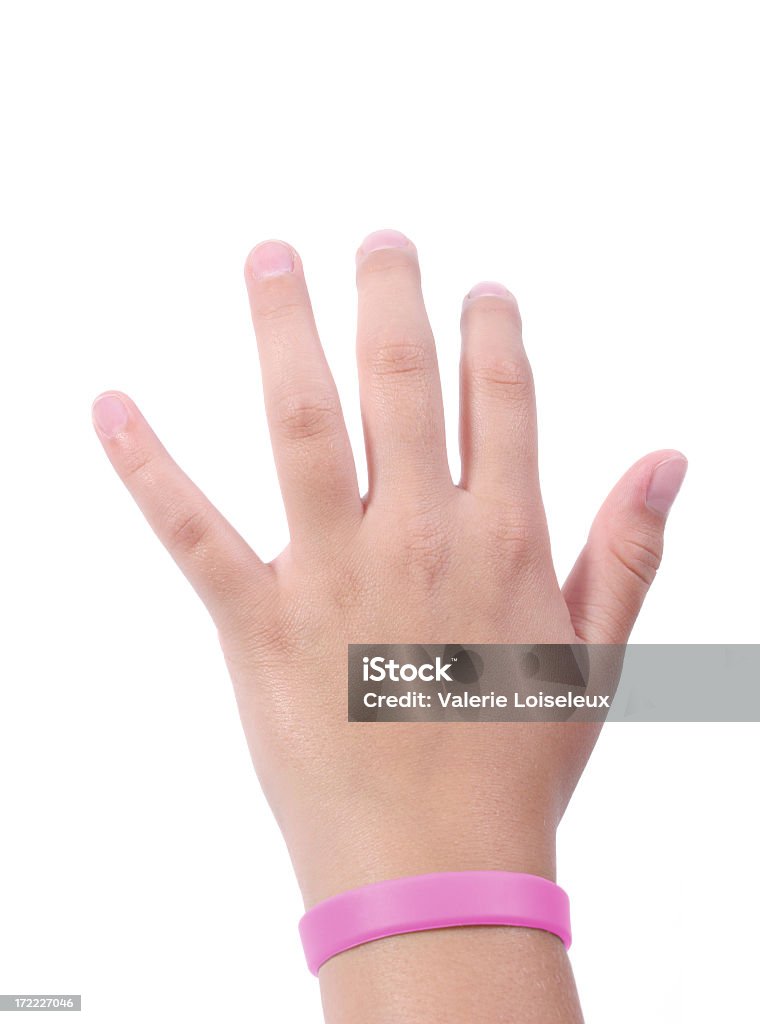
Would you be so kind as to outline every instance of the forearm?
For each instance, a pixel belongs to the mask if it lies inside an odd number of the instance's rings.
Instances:
[[[319,974],[326,1024],[487,1024],[581,1024],[583,1020],[568,956],[562,942],[555,935],[536,929],[509,927],[463,927],[399,935],[368,943],[344,952],[325,963]]]

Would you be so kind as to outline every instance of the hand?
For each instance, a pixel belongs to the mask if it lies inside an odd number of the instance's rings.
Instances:
[[[346,648],[347,643],[625,643],[660,562],[666,514],[685,474],[686,459],[670,449],[646,455],[623,476],[601,508],[570,577],[561,590],[554,571],[538,476],[534,387],[515,298],[500,285],[484,281],[466,296],[461,315],[461,481],[451,481],[434,341],[422,297],[417,249],[404,235],[386,230],[371,235],[357,252],[359,379],[370,487],[362,498],[338,396],[320,345],[300,258],[287,244],[264,241],[247,257],[245,273],[262,370],[266,411],[292,542],[271,564],[262,563],[243,539],[174,463],[130,398],[108,391],[95,402],[94,422],[108,457],[150,524],[205,603],[218,629],[256,771],[286,840],[307,906],[350,887],[407,874],[444,870],[505,869],[554,876],[554,832],[600,731],[594,724],[347,723]]]

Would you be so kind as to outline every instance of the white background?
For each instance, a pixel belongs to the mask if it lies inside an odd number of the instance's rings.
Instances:
[[[242,275],[247,250],[268,236],[288,240],[302,256],[320,330],[363,467],[354,362],[354,251],[365,234],[381,226],[402,229],[419,247],[426,303],[439,344],[453,469],[456,473],[458,322],[461,297],[478,279],[500,279],[518,295],[538,389],[542,478],[559,577],[565,578],[601,499],[638,456],[664,446],[684,450],[691,467],[669,523],[664,564],[631,639],[641,642],[757,642],[756,354],[758,342],[757,40],[750,3],[321,3],[3,2],[0,28],[2,379],[2,643],[0,653],[0,992],[83,992],[86,1019],[95,1022],[320,1020],[318,986],[303,963],[296,927],[302,908],[283,843],[255,781],[212,621],[113,473],[90,424],[90,402],[100,391],[117,387],[133,397],[176,459],[266,559],[288,540],[262,408],[258,367]],[[607,726],[560,831],[559,880],[571,894],[575,934],[572,959],[589,1024],[756,1019],[758,725],[622,725]]]

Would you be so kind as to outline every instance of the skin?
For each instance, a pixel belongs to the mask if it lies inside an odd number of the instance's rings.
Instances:
[[[370,489],[362,497],[337,393],[320,344],[300,258],[291,247],[274,240],[259,244],[246,259],[245,274],[262,371],[266,411],[292,541],[274,561],[266,565],[169,456],[133,401],[121,392],[104,392],[94,404],[93,423],[109,459],[152,527],[206,605],[217,627],[255,769],[285,838],[307,908],[337,892],[384,879],[434,871],[485,869],[524,871],[555,879],[555,831],[601,728],[593,723],[347,723],[346,718],[346,647],[347,643],[625,643],[660,562],[667,511],[685,474],[686,459],[674,450],[653,451],[630,468],[612,490],[591,527],[587,542],[563,588],[554,571],[538,476],[535,395],[517,302],[502,286],[485,282],[464,300],[461,317],[461,481],[453,482],[447,460],[442,400],[434,341],[424,304],[417,247],[402,235],[388,230],[370,235],[356,253],[358,301],[357,357]],[[321,968],[320,979],[327,1021],[580,1021],[581,1015],[566,953],[556,936],[528,928],[454,928],[387,938],[340,954]],[[284,254],[293,264],[261,277]]]

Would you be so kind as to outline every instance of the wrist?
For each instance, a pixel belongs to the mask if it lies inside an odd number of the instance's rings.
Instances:
[[[309,856],[299,868],[298,876],[306,910],[332,896],[378,882],[404,877],[445,872],[478,871],[505,871],[536,875],[556,883],[556,845],[554,829],[527,830],[515,824],[512,828],[500,830],[471,830],[465,827],[451,830],[426,829],[412,834],[398,832],[380,837],[358,827],[350,843],[331,843],[328,851],[312,844]]]
[[[357,1020],[370,1024],[458,1024],[463,1020],[502,1021],[507,1009],[510,1019],[534,1022],[561,1021],[565,1024],[583,1024],[567,951],[557,936],[535,928],[506,927],[461,927],[396,935],[349,949],[327,961],[318,974],[327,1024],[348,1024]]]

